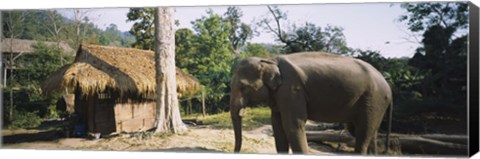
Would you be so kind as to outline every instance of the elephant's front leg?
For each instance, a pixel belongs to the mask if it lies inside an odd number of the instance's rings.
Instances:
[[[281,121],[281,117],[279,112],[272,111],[271,114],[271,118],[273,133],[275,140],[275,144],[277,152],[278,153],[288,153],[289,151],[289,144]]]
[[[284,85],[278,89],[276,96],[276,105],[280,113],[283,130],[287,137],[288,142],[293,153],[308,153],[308,146],[305,131],[305,125],[307,118],[307,105],[306,96],[303,90],[301,85],[297,84],[294,82],[286,80]]]
[[[293,154],[294,153],[300,153],[307,154],[308,152],[308,147],[307,140],[305,132],[305,126],[306,120],[300,119],[290,118],[286,117],[282,117],[283,124],[284,130],[287,136],[288,141],[292,149]]]

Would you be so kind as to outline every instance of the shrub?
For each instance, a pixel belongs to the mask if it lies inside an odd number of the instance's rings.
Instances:
[[[22,112],[14,111],[15,117],[11,124],[8,127],[12,129],[25,128],[33,128],[39,126],[41,123],[41,118],[37,115],[38,113],[37,111],[33,112]]]

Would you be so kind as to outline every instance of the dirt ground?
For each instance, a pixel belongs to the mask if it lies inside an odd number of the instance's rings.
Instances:
[[[2,134],[4,141],[2,148],[25,149],[63,150],[104,150],[127,151],[155,151],[178,152],[187,152],[232,153],[234,144],[234,134],[232,129],[215,129],[205,126],[190,126],[188,131],[179,134],[163,135],[153,135],[149,133],[120,134],[114,136],[97,139],[90,138],[58,138],[60,131],[42,130],[35,129],[33,130],[27,130],[23,129],[17,130],[3,130]],[[275,154],[274,139],[272,135],[272,131],[271,126],[267,125],[250,131],[243,131],[243,143],[241,153]],[[311,154],[322,155],[334,155],[332,147],[315,143],[309,143]]]
[[[51,121],[44,122],[39,127],[32,129],[2,130],[2,148],[17,149],[67,150],[93,150],[116,151],[149,151],[172,152],[222,153],[232,153],[234,145],[234,133],[232,129],[225,129],[219,128],[214,125],[206,125],[188,126],[188,131],[177,134],[165,134],[155,135],[151,132],[125,133],[108,136],[104,136],[100,139],[96,139],[92,137],[73,137],[67,138],[61,128],[63,121]],[[270,125],[264,125],[255,129],[249,131],[243,130],[243,141],[241,153],[270,154],[276,154],[272,129]],[[352,144],[312,140],[309,143],[309,153],[315,155],[352,155],[354,149]],[[400,141],[394,137],[392,139],[389,154],[394,156],[413,155],[425,155],[429,153],[437,154],[439,152],[419,152],[417,147],[402,147]],[[319,124],[307,122],[306,129],[311,131],[341,133],[342,127],[334,125]],[[464,149],[454,147],[454,149],[448,149],[448,153],[463,154]],[[397,123],[396,128],[406,130],[401,127],[402,125]],[[380,153],[384,148],[380,143]],[[432,143],[425,143],[422,139],[421,143],[426,144]],[[403,135],[408,135],[409,130]],[[436,126],[430,129],[435,130]],[[436,140],[434,143],[440,143]],[[451,125],[459,125],[457,124],[448,124]],[[440,131],[431,131],[434,132],[442,132]]]

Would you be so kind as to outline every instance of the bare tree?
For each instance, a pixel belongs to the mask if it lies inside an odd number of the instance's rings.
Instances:
[[[10,54],[9,61],[6,66],[8,67],[10,72],[9,83],[10,87],[9,96],[10,101],[9,102],[9,114],[8,121],[11,122],[13,121],[13,112],[14,108],[13,99],[13,88],[14,72],[13,70],[15,66],[14,61],[17,57],[21,55],[23,53],[21,53],[15,57],[14,58],[13,51],[13,41],[16,37],[18,33],[19,35],[21,31],[19,28],[20,24],[21,26],[26,16],[26,13],[22,11],[17,12],[11,11],[9,11],[6,17],[5,21],[7,31],[7,35],[10,39],[9,38],[10,48],[9,47]]]
[[[47,29],[54,39],[53,39],[56,43],[56,49],[60,49],[60,41],[61,43],[60,31],[63,30],[63,26],[62,23],[59,22],[58,18],[60,18],[55,10],[49,10],[47,16],[48,14],[48,18],[49,22],[44,24],[51,26],[47,26]],[[60,63],[62,67],[64,64],[63,51],[60,51]]]
[[[305,51],[323,51],[335,53],[340,54],[347,54],[350,50],[346,44],[346,39],[343,33],[343,28],[335,26],[328,25],[323,28],[312,23],[307,22],[299,27],[294,24],[290,26],[286,25],[287,29],[283,28],[282,22],[287,20],[287,12],[283,12],[276,6],[267,6],[270,16],[265,16],[256,24],[261,27],[266,31],[276,36],[276,39],[280,42],[284,44],[285,53],[289,53]]]
[[[175,53],[175,38],[173,9],[168,7],[160,7],[155,9],[154,21],[155,29],[155,59],[157,91],[156,92],[157,115],[156,120],[156,133],[161,133],[165,132],[170,133],[177,133],[187,130],[181,119],[178,102],[176,83]]]
[[[287,44],[288,45],[290,43],[287,38],[286,32],[281,28],[281,20],[286,20],[287,18],[287,16],[285,12],[283,12],[276,6],[270,7],[272,6],[267,6],[267,7],[273,18],[274,19],[266,18],[261,19],[259,23],[258,24],[259,26],[263,26],[263,28],[271,32],[283,43]],[[271,25],[273,19],[274,23],[272,24]]]
[[[90,20],[87,15],[89,14],[90,10],[84,9],[74,9],[73,11],[74,19],[75,39],[74,43],[77,48],[83,42],[86,32],[88,24],[90,21]],[[83,23],[83,27],[82,29],[82,25]]]

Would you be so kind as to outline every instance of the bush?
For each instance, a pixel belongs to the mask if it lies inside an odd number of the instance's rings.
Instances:
[[[38,113],[37,111],[33,112],[22,112],[14,111],[15,116],[14,119],[11,124],[9,124],[8,128],[14,129],[23,128],[33,128],[39,126],[41,123],[41,118],[37,115]]]
[[[466,115],[466,104],[462,103],[454,102],[452,99],[435,97],[427,97],[425,98],[407,98],[401,99],[394,101],[394,110],[397,117],[403,118],[407,118],[413,116],[420,116],[425,113],[430,113],[441,114],[454,117],[460,117]]]

